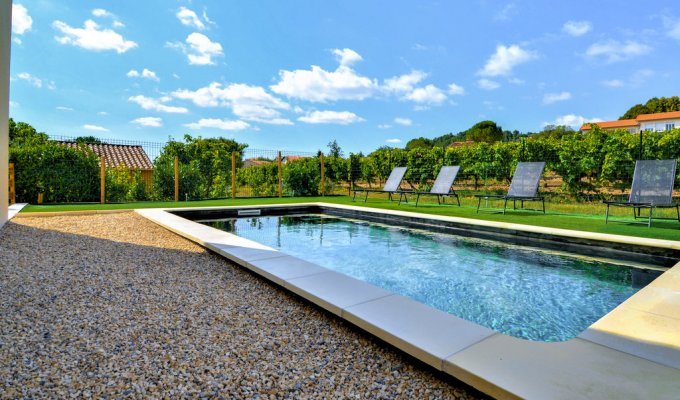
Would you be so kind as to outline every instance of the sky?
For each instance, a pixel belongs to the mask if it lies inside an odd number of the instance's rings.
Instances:
[[[254,149],[317,151],[335,139],[345,152],[369,152],[381,146],[403,147],[412,137],[431,137],[463,131],[482,120],[494,120],[505,130],[540,131],[547,124],[579,126],[584,122],[617,119],[633,105],[655,97],[680,95],[680,4],[675,0],[647,2],[593,1],[544,2],[526,1],[388,1],[248,0],[140,1],[16,0],[13,6],[10,94],[10,116],[51,135],[80,136],[160,142],[191,136],[232,138]]]

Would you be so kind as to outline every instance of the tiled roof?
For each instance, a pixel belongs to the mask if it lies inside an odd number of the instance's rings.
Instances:
[[[131,169],[148,170],[153,170],[153,164],[145,152],[142,146],[136,145],[99,144],[89,143],[85,145],[92,150],[96,155],[105,157],[107,167],[116,167],[122,164]],[[62,145],[73,148],[77,147],[77,142],[57,141]]]
[[[261,160],[250,158],[252,159],[245,159],[242,164],[246,167],[253,166],[258,166],[270,164],[273,162],[271,161],[265,160]]]
[[[601,128],[607,129],[616,128],[621,128],[634,127],[638,126],[638,121],[634,119],[629,119],[625,120],[609,121],[598,122],[594,122],[586,123],[582,125],[581,130],[591,130],[591,124],[597,125]]]
[[[453,142],[447,146],[451,148],[455,147],[459,147],[464,146],[473,145],[476,143],[473,141],[467,140],[463,142]]]
[[[644,114],[638,115],[637,120],[640,121],[647,121],[658,120],[671,119],[680,118],[680,111],[676,111],[672,112],[668,112],[649,114]]]

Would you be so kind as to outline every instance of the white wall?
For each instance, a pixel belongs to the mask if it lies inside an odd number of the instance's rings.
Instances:
[[[11,22],[12,0],[0,0],[0,227],[6,223],[8,219],[8,150],[9,136],[8,129],[9,107],[9,80],[10,58],[11,36]]]

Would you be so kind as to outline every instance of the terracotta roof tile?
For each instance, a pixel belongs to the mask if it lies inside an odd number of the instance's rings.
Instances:
[[[638,121],[634,119],[629,119],[625,120],[609,121],[598,122],[594,122],[586,123],[581,126],[581,130],[591,130],[590,125],[593,124],[597,125],[601,128],[606,129],[618,128],[637,127],[638,125]]]
[[[680,111],[675,111],[671,112],[667,112],[650,114],[644,114],[638,115],[637,120],[640,121],[645,121],[658,120],[669,119],[680,118]]]
[[[136,145],[99,144],[92,144],[90,143],[86,146],[91,149],[94,153],[100,157],[103,155],[106,159],[106,167],[116,167],[122,164],[131,169],[148,170],[153,170],[153,164],[144,150],[142,146]],[[73,148],[77,148],[77,142],[61,141],[56,141],[65,146]]]

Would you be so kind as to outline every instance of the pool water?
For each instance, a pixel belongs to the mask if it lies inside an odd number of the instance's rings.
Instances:
[[[298,215],[207,221],[203,223],[280,250],[286,253],[361,280],[505,334],[534,341],[563,341],[571,339],[640,289],[633,287],[631,268],[517,245],[506,245],[499,242],[383,225],[370,222],[325,215]]]

